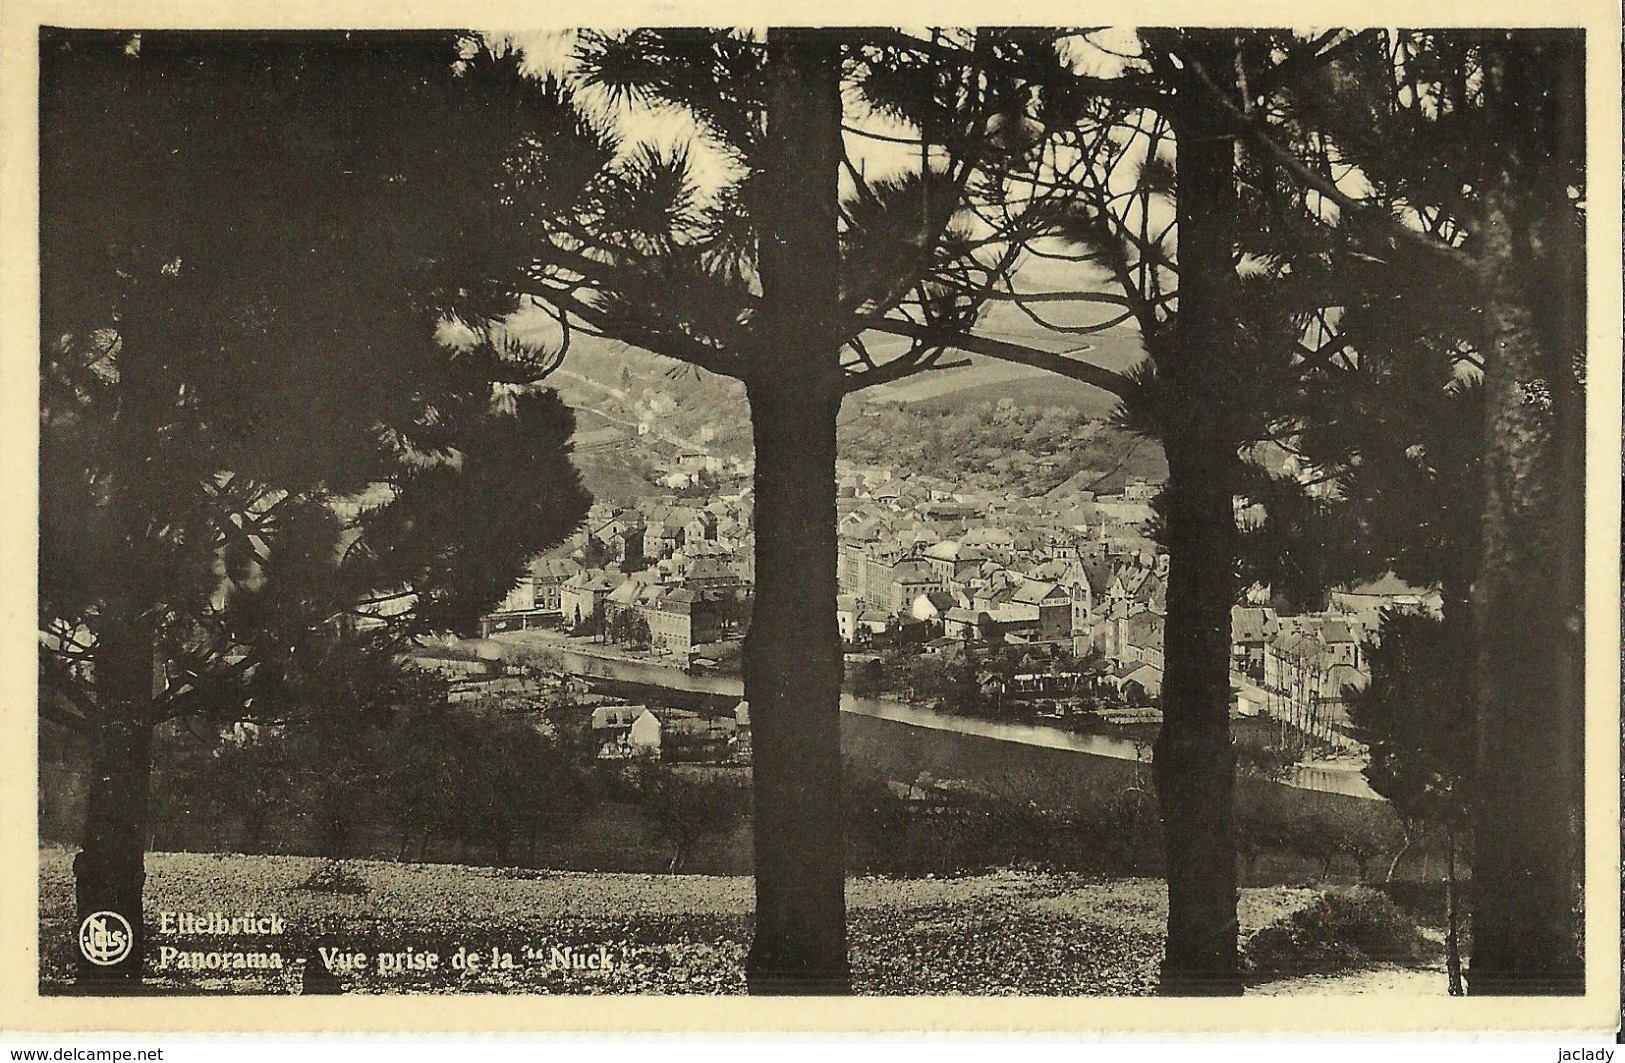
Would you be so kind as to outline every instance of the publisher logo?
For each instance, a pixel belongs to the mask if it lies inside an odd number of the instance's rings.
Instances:
[[[133,945],[133,931],[126,919],[118,913],[110,911],[99,911],[87,916],[80,926],[78,936],[80,951],[89,962],[102,966],[110,966],[118,963],[127,957]]]

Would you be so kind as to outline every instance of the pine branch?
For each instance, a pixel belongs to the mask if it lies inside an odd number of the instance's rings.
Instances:
[[[966,332],[935,328],[915,323],[879,317],[864,319],[866,328],[871,331],[926,341],[943,347],[1045,370],[1091,385],[1123,398],[1130,390],[1130,382],[1127,377],[1106,368],[1035,348]]]
[[[1303,164],[1294,153],[1274,139],[1263,121],[1242,111],[1212,79],[1201,63],[1192,59],[1189,66],[1225,111],[1235,130],[1271,156],[1299,181],[1329,199],[1348,215],[1374,219],[1391,238],[1411,245],[1437,257],[1457,269],[1477,271],[1477,262],[1467,253],[1400,223],[1388,213],[1348,195],[1331,179],[1315,172]]]
[[[1137,107],[1151,107],[1162,98],[1162,91],[1154,80],[1134,74],[1111,78],[1065,73],[1065,86],[1085,95]],[[968,60],[963,50],[911,36],[899,29],[880,29],[873,34],[872,43],[924,53],[936,59],[958,65],[964,65]],[[980,60],[986,69],[1019,79],[1054,77],[1055,71],[1036,71],[1026,64],[984,55]]]

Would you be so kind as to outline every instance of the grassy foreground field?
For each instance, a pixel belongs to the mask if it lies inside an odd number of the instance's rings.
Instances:
[[[751,881],[743,877],[571,873],[446,865],[345,862],[350,893],[305,887],[323,861],[310,858],[157,852],[147,858],[148,969],[157,990],[186,993],[298,993],[319,948],[368,955],[367,969],[341,972],[338,984],[346,992],[743,993],[752,901]],[[856,878],[848,888],[855,988],[868,994],[963,994],[1138,995],[1153,989],[1165,910],[1164,886],[1155,879],[1092,880],[1082,876],[1007,871],[960,878],[912,880]],[[71,971],[73,947],[71,856],[60,848],[40,851],[42,992],[61,991]],[[1426,971],[1370,971],[1293,987],[1303,992],[1392,991],[1442,994],[1442,976]],[[165,912],[281,918],[280,934],[228,936],[163,929]],[[1240,917],[1244,936],[1312,900],[1314,890],[1273,887],[1243,890]],[[211,954],[276,954],[282,969],[190,968],[188,960]],[[614,958],[609,970],[579,969],[558,960],[604,955]],[[480,957],[473,969],[453,962],[458,955]],[[429,952],[438,958],[434,971],[419,968]]]

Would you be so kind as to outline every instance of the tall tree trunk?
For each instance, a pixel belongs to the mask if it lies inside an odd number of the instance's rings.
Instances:
[[[1406,820],[1403,824],[1403,842],[1401,848],[1394,854],[1385,874],[1384,885],[1392,883],[1398,867],[1402,859],[1408,852],[1412,846],[1415,834],[1415,826],[1410,822]]]
[[[77,925],[76,982],[81,990],[102,995],[139,992],[144,958],[144,865],[154,734],[154,700],[159,690],[153,580],[156,576],[147,502],[157,493],[162,471],[152,462],[123,462],[109,481],[109,513],[119,530],[122,548],[110,562],[110,587],[93,625],[96,638],[92,669],[97,707],[83,840],[74,862]],[[119,457],[147,453],[165,420],[167,391],[160,377],[157,353],[166,349],[161,328],[153,324],[164,319],[137,291],[124,307],[120,328],[120,403],[109,440],[109,453]],[[113,961],[106,932],[125,930],[127,923],[131,946]]]
[[[1574,891],[1578,875],[1582,757],[1579,683],[1568,677],[1570,653],[1578,657],[1578,591],[1563,554],[1584,554],[1559,496],[1566,491],[1555,421],[1556,396],[1539,388],[1567,369],[1543,353],[1526,306],[1508,274],[1519,271],[1518,221],[1501,196],[1490,194],[1488,226],[1500,264],[1486,316],[1490,331],[1485,376],[1487,439],[1483,564],[1475,592],[1478,650],[1478,762],[1475,774],[1474,945],[1469,983],[1474,995],[1576,992],[1580,985]]]
[[[81,849],[73,861],[76,894],[77,982],[81,990],[104,995],[139,991],[144,956],[143,895],[148,787],[152,764],[153,730],[146,711],[151,699],[153,643],[143,623],[108,623],[99,634],[96,664],[102,714],[94,734],[85,826]],[[128,948],[123,948],[114,934],[128,934]]]
[[[1226,405],[1240,400],[1235,383],[1234,271],[1229,217],[1236,203],[1234,145],[1218,102],[1194,78],[1168,112],[1177,142],[1176,172],[1180,283],[1176,329],[1156,365],[1167,395],[1165,447],[1169,471],[1164,493],[1165,543],[1169,555],[1162,726],[1155,745],[1154,772],[1161,806],[1169,898],[1167,938],[1159,991],[1171,995],[1239,995],[1237,860],[1234,832],[1234,760],[1229,731],[1230,612],[1236,596],[1235,568],[1239,537],[1234,518],[1233,491],[1238,480],[1236,428]],[[1195,34],[1188,54],[1215,81],[1235,80],[1234,35],[1219,31]]]
[[[1459,931],[1457,849],[1455,833],[1451,830],[1447,832],[1446,909],[1446,958],[1448,994],[1452,996],[1464,996]]]
[[[752,385],[750,393],[756,452],[756,602],[744,654],[744,678],[753,729],[756,930],[748,971],[752,993],[844,992],[847,988],[839,717],[841,662],[836,616],[835,413],[839,402],[819,401],[776,385]]]
[[[842,662],[837,627],[836,418],[843,393],[837,333],[839,257],[837,218],[840,141],[839,47],[832,39],[815,31],[775,30],[768,35],[768,130],[764,153],[760,267],[763,295],[747,382],[755,447],[756,597],[743,657],[745,691],[752,714],[756,928],[747,968],[749,989],[756,994],[824,994],[848,992],[850,979],[846,953],[839,713]]]
[[[1583,748],[1584,396],[1575,372],[1584,357],[1583,231],[1567,198],[1562,162],[1583,157],[1583,62],[1573,40],[1525,40],[1487,49],[1485,66],[1492,120],[1512,161],[1504,178],[1484,191],[1479,252],[1484,268],[1486,491],[1481,570],[1473,594],[1479,644],[1478,731],[1473,868],[1473,944],[1467,987],[1473,995],[1581,993],[1585,990],[1578,910],[1583,866]]]

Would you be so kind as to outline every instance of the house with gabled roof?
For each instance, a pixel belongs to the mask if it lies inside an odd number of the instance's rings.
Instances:
[[[919,557],[905,557],[893,563],[890,568],[888,592],[884,600],[876,604],[893,614],[901,614],[907,611],[917,596],[941,588],[941,583],[930,563]]]
[[[1166,579],[1153,571],[1146,574],[1132,593],[1131,600],[1158,612],[1166,612]]]
[[[594,707],[591,716],[591,728],[595,734],[615,736],[630,728],[632,724],[648,708],[642,704],[626,704],[606,703]]]
[[[1019,605],[1030,605],[1037,610],[1037,635],[1042,638],[1056,639],[1069,637],[1072,633],[1073,619],[1072,595],[1068,591],[1054,583],[1038,580],[1027,580],[1013,589],[1011,603]]]
[[[560,605],[564,623],[573,625],[582,622],[599,612],[603,602],[611,591],[625,581],[625,575],[617,573],[609,573],[602,569],[587,569],[560,584]]]
[[[1149,609],[1140,609],[1127,617],[1123,622],[1123,644],[1119,654],[1120,658],[1126,661],[1140,661],[1152,664],[1160,669],[1163,665],[1164,633],[1164,616]]]
[[[1360,635],[1338,614],[1314,614],[1280,618],[1280,628],[1265,646],[1264,687],[1284,700],[1283,711],[1307,730],[1328,737],[1347,722],[1346,689],[1363,689],[1370,680],[1360,652]]]
[[[719,619],[715,600],[703,592],[681,587],[673,588],[667,587],[643,606],[641,611],[650,628],[652,646],[686,660],[695,645],[717,640]]]
[[[742,587],[743,581],[735,570],[721,557],[707,556],[693,559],[682,571],[682,583],[692,589],[729,589]]]
[[[1391,572],[1378,579],[1334,589],[1329,595],[1332,606],[1338,610],[1358,616],[1367,627],[1375,627],[1381,611],[1386,609],[1398,612],[1421,613],[1438,616],[1442,609],[1442,595],[1437,588],[1419,588],[1411,586]]]
[[[945,613],[961,604],[960,600],[952,593],[940,590],[930,590],[917,595],[909,605],[907,612],[911,619],[939,626]]]
[[[529,567],[533,590],[533,607],[543,614],[559,615],[561,611],[560,588],[562,584],[582,571],[580,564],[568,558],[556,557],[543,557],[532,561]]]
[[[980,630],[982,619],[986,614],[965,606],[956,606],[943,614],[944,636],[964,641],[972,641],[980,638]]]
[[[1231,610],[1232,658],[1235,669],[1259,682],[1264,678],[1264,660],[1266,647],[1279,630],[1279,621],[1274,609],[1263,607],[1235,606]]]
[[[858,641],[863,641],[878,635],[884,635],[892,629],[892,615],[885,611],[872,608],[865,608],[859,612],[856,618],[856,628]]]
[[[1138,703],[1160,699],[1162,673],[1161,668],[1143,661],[1129,661],[1108,672],[1108,680],[1120,694],[1132,703]]]
[[[849,645],[857,641],[857,620],[863,608],[857,595],[850,594],[839,594],[836,600],[836,615],[839,634],[842,642]]]

